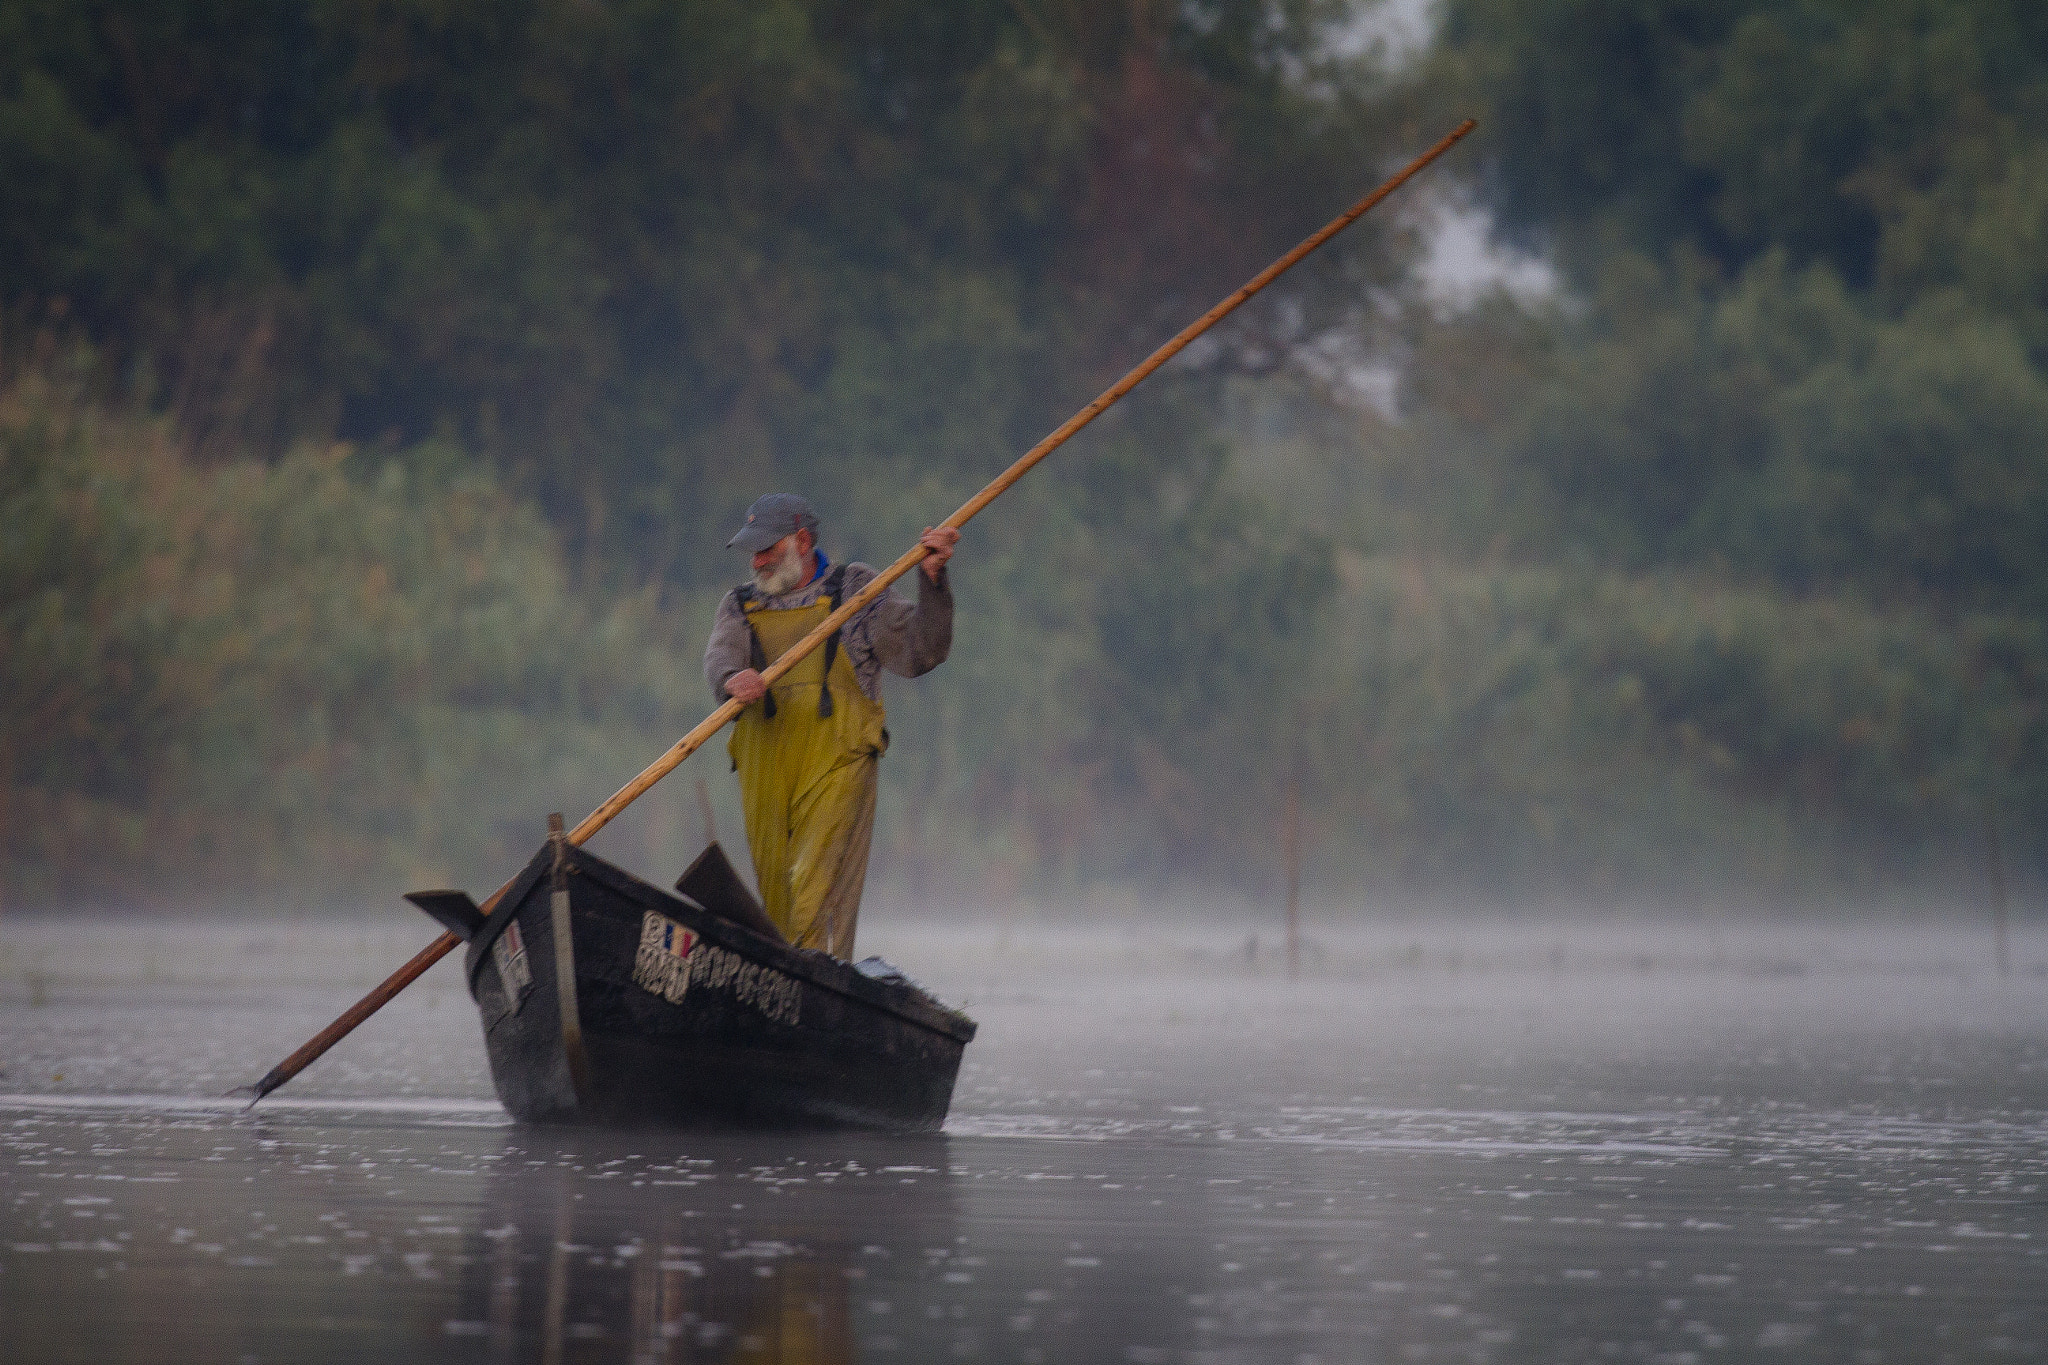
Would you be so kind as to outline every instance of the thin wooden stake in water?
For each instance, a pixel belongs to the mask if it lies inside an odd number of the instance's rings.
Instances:
[[[1030,470],[1217,323],[1354,222],[1468,135],[1477,124],[1468,118],[1396,174],[1202,315],[1061,425],[940,524],[956,529],[965,525]],[[454,948],[460,941],[451,933],[442,936],[245,1092],[253,1095],[252,1104],[292,1078]],[[569,843],[581,845],[738,716],[745,707],[731,698],[568,833]],[[884,570],[761,673],[763,684],[774,684],[929,555],[920,543]],[[509,882],[478,907],[487,915],[495,910]]]
[[[1988,798],[1984,803],[1983,816],[1987,845],[1994,926],[1994,948],[1997,971],[2002,978],[2010,976],[2007,891],[2001,844],[1998,833],[1996,804]]]
[[[1299,898],[1301,875],[1301,813],[1299,776],[1290,777],[1286,792],[1283,819],[1283,851],[1286,868],[1286,948],[1289,980],[1297,979],[1299,971]]]

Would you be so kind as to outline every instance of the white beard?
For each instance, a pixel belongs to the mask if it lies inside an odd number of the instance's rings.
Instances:
[[[776,597],[795,589],[807,579],[810,569],[809,556],[793,541],[784,554],[766,572],[756,571],[752,576],[754,587],[763,597]]]

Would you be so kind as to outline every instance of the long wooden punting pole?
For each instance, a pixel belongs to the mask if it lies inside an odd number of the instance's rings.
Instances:
[[[1209,329],[1363,215],[1461,140],[1477,125],[1469,118],[1397,173],[1197,319],[1031,449],[941,524],[961,528],[1030,470]],[[460,942],[447,932],[243,1093],[253,1093],[252,1103],[284,1084],[425,972]],[[596,809],[568,834],[569,842],[580,846],[740,714],[742,703],[729,699],[646,769]],[[928,556],[921,543],[902,556],[761,673],[764,682],[771,685]],[[510,885],[509,881],[479,907],[491,914]]]

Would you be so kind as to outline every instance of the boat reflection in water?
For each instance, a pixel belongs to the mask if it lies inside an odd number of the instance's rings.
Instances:
[[[475,1327],[490,1340],[488,1359],[547,1363],[628,1358],[637,1362],[776,1362],[780,1365],[828,1365],[858,1358],[856,1322],[866,1326],[868,1345],[885,1351],[901,1346],[890,1310],[909,1299],[955,1242],[955,1213],[943,1137],[888,1140],[814,1134],[770,1148],[735,1137],[690,1142],[687,1156],[650,1156],[674,1135],[611,1134],[602,1148],[585,1145],[540,1167],[500,1172],[472,1246],[471,1273],[486,1281],[464,1285],[463,1299],[483,1310]]]

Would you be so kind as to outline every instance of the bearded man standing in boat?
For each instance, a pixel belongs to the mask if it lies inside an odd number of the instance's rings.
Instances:
[[[889,743],[879,685],[882,670],[914,678],[943,663],[951,647],[953,600],[946,569],[960,535],[953,527],[926,528],[915,605],[888,590],[769,689],[760,673],[877,575],[865,563],[831,564],[817,546],[818,520],[805,498],[777,492],[757,499],[728,545],[752,554],[752,577],[721,600],[705,655],[705,674],[719,703],[735,698],[745,704],[728,747],[740,780],[746,827],[764,909],[792,944],[850,959],[874,821],[879,758]]]

